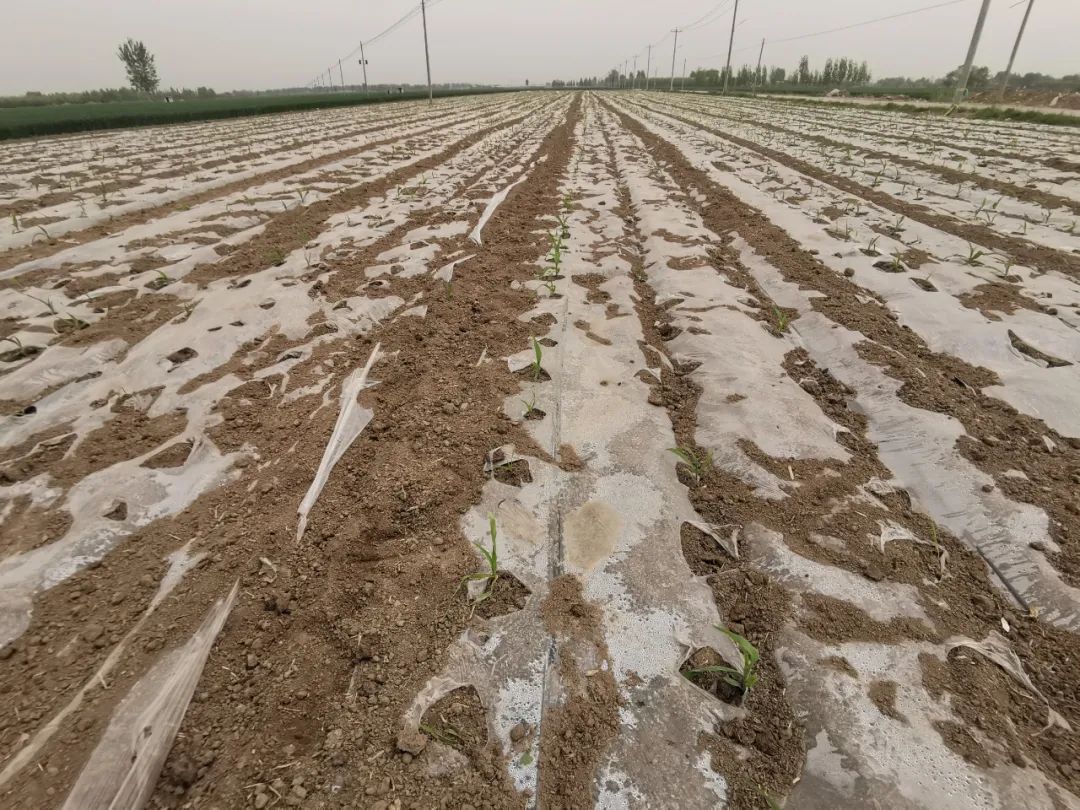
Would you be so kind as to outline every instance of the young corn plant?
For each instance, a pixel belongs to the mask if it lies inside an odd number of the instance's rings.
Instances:
[[[43,299],[34,295],[24,292],[23,295],[47,307],[50,314],[55,316],[59,313],[51,300]]]
[[[463,583],[475,581],[484,583],[483,592],[474,600],[477,604],[486,600],[492,596],[494,587],[499,577],[497,545],[497,529],[495,516],[489,513],[488,517],[489,523],[489,533],[491,544],[490,550],[479,543],[474,543],[482,555],[488,566],[488,570],[465,577]]]
[[[699,484],[707,471],[713,466],[713,457],[711,451],[707,451],[699,455],[689,448],[675,447],[668,450],[679,458],[679,462],[685,465],[695,482]]]
[[[563,243],[561,232],[552,232],[548,234],[551,250],[548,256],[554,270],[554,275],[558,275],[560,271],[561,267]]]
[[[15,348],[6,352],[0,352],[0,361],[7,362],[12,362],[35,355],[41,351],[40,347],[24,345],[18,336],[13,335],[0,338],[0,343],[9,342],[13,344]]]
[[[773,312],[775,319],[775,325],[777,329],[781,334],[786,333],[789,327],[790,323],[789,317],[785,311],[774,305],[772,306]]]
[[[999,272],[1004,280],[1009,280],[1011,273],[1011,268],[1015,265],[1015,261],[1011,257],[1003,256],[998,258],[1001,262],[1001,266]]]
[[[531,394],[530,401],[520,400],[525,408],[524,415],[523,413],[524,418],[529,419],[534,418],[534,416],[539,411],[536,407],[536,393],[534,389]]]
[[[985,251],[977,249],[970,243],[968,243],[969,251],[967,257],[959,256],[965,265],[972,266],[982,266],[981,258],[987,255]]]
[[[155,290],[159,290],[171,283],[173,279],[161,270],[156,270],[157,275],[147,286]]]
[[[463,742],[462,738],[455,727],[447,725],[444,729],[439,729],[429,725],[424,724],[420,724],[419,729],[430,738],[434,739],[443,744],[455,748],[460,748]]]
[[[273,266],[281,266],[286,261],[286,253],[279,247],[275,246],[268,251],[268,258]]]
[[[756,668],[760,658],[760,654],[756,647],[745,637],[726,628],[717,626],[716,628],[734,642],[738,648],[742,659],[741,667],[738,669],[726,666],[710,666],[689,670],[688,674],[692,675],[705,674],[716,674],[722,676],[723,681],[734,688],[739,689],[744,696],[755,686],[759,679]]]
[[[540,345],[536,338],[533,336],[532,341],[534,353],[534,359],[531,367],[534,382],[539,380],[542,370],[542,350]]]
[[[939,538],[936,525],[933,520],[929,520],[929,525],[931,540],[931,544],[934,549],[938,559],[938,581],[946,579],[946,573],[947,563],[949,556],[948,552],[941,544]]]
[[[83,329],[88,328],[89,324],[85,321],[70,313],[66,313],[63,317],[59,318],[53,325],[54,332],[59,334],[79,331]]]

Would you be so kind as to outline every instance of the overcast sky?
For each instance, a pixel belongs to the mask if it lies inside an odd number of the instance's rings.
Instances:
[[[122,86],[126,79],[115,53],[118,42],[129,36],[143,40],[156,55],[163,86],[209,86],[218,90],[298,86],[406,13],[418,0],[63,0],[6,0],[0,46],[0,94]],[[428,14],[433,80],[513,84],[601,74],[640,51],[639,69],[645,69],[645,45],[663,40],[653,51],[653,66],[663,75],[671,71],[671,28],[692,23],[720,4],[715,0],[440,0]],[[981,0],[963,0],[955,5],[839,33],[765,46],[765,62],[792,69],[803,52],[817,65],[827,56],[844,55],[867,60],[875,75],[940,75],[962,62]],[[755,62],[761,38],[779,40],[934,4],[943,0],[741,0],[733,62]],[[1080,73],[1080,0],[1036,0],[1016,66],[1018,72]],[[418,17],[369,49],[370,82],[423,82],[424,76],[422,32]],[[711,22],[680,36],[676,74],[686,57],[689,68],[723,66],[731,15],[731,0],[724,12]],[[1003,70],[1024,9],[1024,0],[993,0],[977,63]],[[360,82],[359,67],[354,59],[344,67],[346,83]]]

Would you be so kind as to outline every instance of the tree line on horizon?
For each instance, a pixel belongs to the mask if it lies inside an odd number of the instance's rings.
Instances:
[[[782,67],[743,65],[732,71],[728,86],[738,89],[755,87],[836,88],[860,87],[928,89],[955,87],[961,71],[959,67],[940,77],[914,78],[899,76],[881,78],[874,81],[868,63],[848,57],[829,57],[820,69],[813,69],[808,56],[803,55],[795,68],[790,71]],[[1080,73],[1056,77],[1039,73],[1013,74],[1009,84],[1013,89],[1046,90],[1061,92],[1080,91]],[[644,70],[629,75],[613,69],[604,77],[584,77],[574,80],[554,80],[551,87],[644,87],[646,79]],[[725,69],[697,68],[684,77],[675,76],[676,84],[698,89],[720,87],[724,82]],[[1004,78],[1004,71],[992,75],[988,67],[974,67],[969,80],[969,92],[976,93],[994,86]],[[652,76],[651,82],[670,82],[671,76],[660,77]]]

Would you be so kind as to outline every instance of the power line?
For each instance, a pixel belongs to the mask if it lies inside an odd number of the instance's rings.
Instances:
[[[419,3],[408,11],[400,18],[371,38],[362,42],[339,61],[346,62],[350,60],[359,53],[377,43],[397,30],[406,23],[414,19],[422,14],[422,8]],[[427,0],[426,5],[428,10],[444,1],[442,0]],[[325,71],[319,71],[318,77],[322,76]],[[317,79],[308,83],[313,84]]]
[[[849,30],[868,25],[912,15],[923,12],[954,5],[971,2],[971,0],[950,0],[933,5],[894,14],[845,26],[812,33],[804,34],[786,38],[769,40],[769,44],[777,44]]]
[[[949,0],[945,2],[910,10],[841,27],[779,39],[767,40],[766,44],[770,45],[784,43],[849,30],[880,22],[912,15],[962,3],[969,3],[974,0]],[[724,56],[727,52],[720,52],[711,54],[698,56],[697,59],[709,59]],[[735,54],[754,49],[754,45],[736,49],[731,53]]]
[[[731,0],[721,0],[723,1],[697,20],[680,29],[682,31],[691,31],[706,26],[718,19],[720,14],[730,5]]]

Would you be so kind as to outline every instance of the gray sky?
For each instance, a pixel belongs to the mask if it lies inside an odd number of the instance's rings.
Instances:
[[[295,0],[33,0],[4,3],[4,32],[0,37],[0,94],[84,89],[124,85],[124,73],[114,51],[124,37],[142,38],[156,55],[163,86],[210,86],[220,90],[304,85],[319,71],[402,16],[418,0],[322,0],[300,3]],[[428,13],[434,81],[534,82],[601,74],[640,51],[639,70],[645,67],[645,45],[663,40],[653,51],[653,65],[666,75],[671,67],[671,28],[693,23],[718,5],[718,0],[442,0]],[[962,62],[980,0],[964,0],[956,5],[858,29],[786,43],[766,44],[765,62],[792,69],[803,52],[818,66],[827,56],[844,55],[867,60],[875,75],[939,75]],[[942,0],[741,0],[733,62],[755,62],[761,38],[780,40],[932,4]],[[1037,0],[1015,69],[1058,74],[1080,72],[1080,0]],[[419,17],[369,49],[369,81],[422,82],[425,74]],[[1025,6],[1015,0],[993,0],[977,63],[1003,69]],[[730,2],[717,20],[680,36],[676,73],[686,57],[689,67],[723,65],[731,16]],[[356,60],[344,68],[347,83],[360,82]]]

